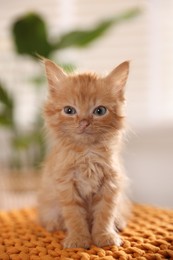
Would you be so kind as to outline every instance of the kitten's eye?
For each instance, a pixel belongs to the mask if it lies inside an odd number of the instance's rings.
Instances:
[[[107,112],[107,109],[103,106],[98,106],[98,107],[94,109],[93,114],[97,116],[101,116],[106,114],[105,113]]]
[[[64,106],[64,112],[69,115],[73,115],[76,114],[76,109],[70,106],[66,106],[65,108]]]

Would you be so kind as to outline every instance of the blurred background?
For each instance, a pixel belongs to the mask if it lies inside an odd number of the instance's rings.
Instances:
[[[40,178],[40,165],[46,152],[46,143],[44,139],[41,111],[43,102],[46,96],[46,82],[44,76],[44,70],[36,57],[37,53],[53,60],[62,66],[68,72],[75,70],[80,71],[92,70],[103,75],[125,60],[131,60],[131,69],[126,91],[127,103],[126,107],[127,117],[127,131],[123,153],[123,157],[127,174],[131,181],[131,196],[134,201],[142,203],[147,203],[163,207],[173,207],[173,19],[173,1],[169,0],[135,0],[127,1],[103,0],[97,1],[81,0],[24,0],[1,0],[0,5],[0,211],[36,205],[36,193]]]

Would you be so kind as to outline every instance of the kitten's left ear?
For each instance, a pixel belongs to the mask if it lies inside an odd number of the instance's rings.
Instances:
[[[126,61],[122,63],[111,72],[106,78],[107,83],[116,91],[113,93],[118,93],[123,91],[128,77],[129,71],[129,61]]]

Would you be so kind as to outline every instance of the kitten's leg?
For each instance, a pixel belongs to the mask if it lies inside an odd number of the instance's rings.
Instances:
[[[101,189],[99,194],[95,195],[95,197],[93,201],[93,218],[92,237],[93,241],[96,245],[101,247],[104,246],[110,245],[114,245],[120,246],[122,242],[115,228],[115,212],[116,202],[118,195],[119,191],[120,192],[114,182],[110,181],[107,181],[107,183],[104,183]]]
[[[130,201],[126,196],[125,194],[121,193],[117,202],[117,204],[115,214],[115,226],[117,229],[121,231],[122,230],[126,227],[127,223],[127,219],[129,218],[131,214],[130,209],[131,211],[131,205]]]
[[[82,199],[79,195],[76,189],[73,184],[71,184],[65,185],[65,190],[62,191],[64,192],[60,192],[60,196],[59,198],[61,202],[62,212],[65,223],[65,224],[67,231],[67,236],[64,241],[64,247],[67,248],[77,248],[75,247],[89,248],[91,244],[91,236],[89,230],[87,219],[87,215],[84,203]]]
[[[65,230],[65,226],[64,223],[60,209],[60,205],[58,205],[57,200],[57,198],[51,198],[51,200],[42,195],[39,199],[38,214],[39,212],[39,219],[42,225],[43,226],[49,231],[51,232],[61,230]]]

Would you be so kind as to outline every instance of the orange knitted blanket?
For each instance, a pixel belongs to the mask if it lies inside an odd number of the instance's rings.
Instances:
[[[121,247],[111,246],[100,248],[93,246],[88,250],[80,248],[72,249],[63,249],[61,242],[64,237],[64,232],[58,232],[51,234],[41,227],[36,221],[36,212],[32,209],[25,209],[8,212],[0,212],[0,259],[3,260],[39,260],[50,260],[54,259],[67,260],[79,259],[84,260],[109,260],[118,259],[122,260],[131,259],[136,259],[140,260],[149,259],[173,259],[173,211],[169,210],[165,210],[148,206],[134,205],[133,210],[133,215],[127,227],[121,234],[124,242]]]

